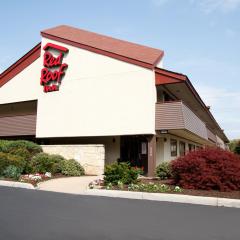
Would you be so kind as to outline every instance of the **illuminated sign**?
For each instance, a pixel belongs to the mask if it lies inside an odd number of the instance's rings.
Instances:
[[[65,72],[65,71],[68,66],[66,63],[62,63],[64,54],[68,53],[68,49],[64,47],[55,44],[49,43],[48,43],[44,46],[43,50],[45,50],[45,52],[43,58],[43,63],[44,67],[41,71],[41,74],[40,83],[43,87],[44,92],[47,92],[58,91],[61,83],[62,77],[64,76]],[[50,47],[53,51],[58,53],[58,56],[54,56],[51,52],[47,51]]]

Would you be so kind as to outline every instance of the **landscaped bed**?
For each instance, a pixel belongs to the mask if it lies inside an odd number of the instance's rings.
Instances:
[[[35,143],[29,141],[19,140],[14,141],[0,140],[0,180],[15,181],[29,183],[35,186],[40,182],[55,178],[65,177],[72,176],[80,176],[84,175],[84,169],[76,160],[72,159],[68,160],[63,157],[59,155],[53,154],[48,154],[43,152],[41,146]]]
[[[175,194],[190,195],[195,196],[214,197],[224,198],[235,199],[240,199],[240,191],[222,192],[215,190],[202,190],[188,189],[184,189],[174,185],[171,185],[171,180],[160,180],[156,178],[140,178],[137,184],[138,186],[143,184],[146,186],[150,184],[151,185],[166,185],[162,187],[162,191],[152,191],[153,187],[147,188],[149,187],[136,188],[132,187],[131,188],[132,184],[129,189],[129,185],[125,185],[121,186],[115,185],[109,187],[109,185],[104,185],[104,182],[100,180],[92,183],[90,183],[90,188],[99,189],[113,190],[130,191],[135,191],[135,192],[139,191],[143,192],[160,193],[166,193]]]
[[[106,167],[104,180],[95,181],[89,185],[89,188],[95,188],[111,190],[116,190],[140,192],[161,193],[170,193],[196,196],[215,197],[236,199],[240,199],[240,160],[239,156],[228,151],[218,148],[205,148],[187,154],[171,162],[164,162],[156,168],[156,178],[151,178],[141,177],[142,169],[130,166],[130,163],[122,162],[111,164]]]

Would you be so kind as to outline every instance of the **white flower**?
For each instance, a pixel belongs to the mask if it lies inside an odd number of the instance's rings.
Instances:
[[[46,172],[45,175],[46,177],[51,178],[52,176],[51,172]]]
[[[174,191],[175,192],[181,192],[182,190],[179,186],[175,186]]]

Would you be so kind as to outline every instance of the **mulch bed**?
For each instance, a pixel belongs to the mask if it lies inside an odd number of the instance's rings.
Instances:
[[[213,197],[225,198],[236,199],[240,199],[240,191],[224,192],[217,191],[213,190],[202,190],[184,189],[182,187],[182,192],[176,192],[170,191],[172,192],[167,192],[165,193],[174,194],[190,195],[194,196]],[[171,184],[171,180],[164,180],[154,179],[142,178],[141,180],[140,178],[140,183],[144,183],[146,184],[151,182],[153,183],[160,184],[164,184],[169,185],[171,189],[174,189],[175,186]],[[122,190],[117,187],[116,188],[114,185],[113,190]],[[128,191],[127,186],[125,186],[123,190],[122,188],[123,191]],[[101,187],[104,188],[106,187]]]
[[[170,192],[168,193],[180,194],[197,196],[214,197],[225,198],[240,199],[240,191],[224,192],[222,192],[214,190],[200,190],[186,189],[182,189],[182,192],[180,193],[174,192]],[[149,183],[149,182],[166,184],[172,186],[173,188],[176,186],[171,185],[171,180],[167,180],[149,179],[141,179],[140,181],[143,183]]]

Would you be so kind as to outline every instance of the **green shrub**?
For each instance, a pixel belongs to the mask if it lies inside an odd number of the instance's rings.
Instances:
[[[18,180],[21,175],[22,170],[18,167],[11,165],[10,165],[3,171],[3,175],[8,178],[12,178],[16,180]]]
[[[118,163],[114,163],[105,167],[104,178],[104,183],[107,184],[112,183],[113,185],[117,185],[119,181],[120,182],[124,184],[136,183],[138,176],[141,172],[141,170],[137,168],[131,167],[129,163],[124,162],[120,162]]]
[[[81,165],[81,164],[77,162],[77,161],[73,159],[68,159],[70,160],[63,160],[60,164],[60,166],[62,174],[69,176],[79,176],[84,175],[84,169]]]
[[[9,142],[8,140],[0,140],[0,152],[4,152],[4,151],[6,148]]]
[[[29,153],[31,157],[32,156],[38,153],[42,152],[42,150],[41,146],[37,144],[30,141],[23,140],[9,141],[4,141],[3,139],[1,146],[1,151],[8,153],[13,153],[17,151],[19,151],[19,154],[23,149],[27,151]],[[23,154],[23,152],[20,153]],[[26,152],[25,153],[26,155]]]
[[[7,153],[0,152],[0,175],[2,175],[4,170],[10,165],[17,167],[23,171],[26,165],[26,161],[20,156],[14,155]]]
[[[159,164],[156,169],[156,174],[159,178],[163,180],[166,179],[170,178],[172,175],[171,170],[171,166],[169,162],[164,162],[160,164]]]
[[[13,149],[9,152],[7,152],[13,155],[16,155],[22,157],[26,160],[29,160],[31,158],[31,154],[27,149],[23,148],[17,148]]]
[[[53,154],[54,155],[52,155],[45,153],[39,153],[33,157],[29,165],[30,165],[29,168],[30,168],[32,172],[37,173],[35,172],[43,173],[50,172],[53,174],[61,172],[61,169],[60,164],[64,159],[62,156]]]
[[[9,161],[8,163],[8,155],[7,157],[8,154],[0,152],[0,177],[3,173],[3,172],[8,165]]]

